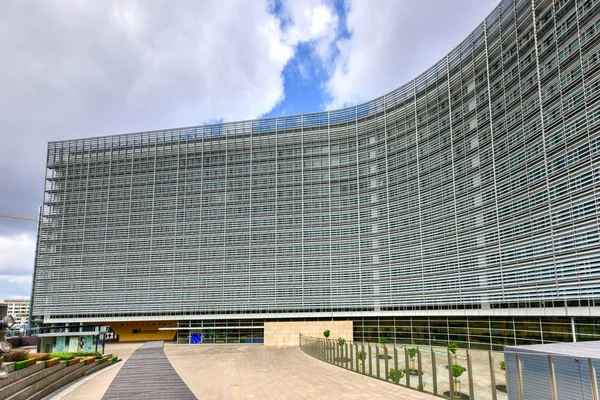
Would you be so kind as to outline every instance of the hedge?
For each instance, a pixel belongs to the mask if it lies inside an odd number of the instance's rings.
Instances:
[[[15,371],[26,368],[26,367],[37,364],[35,359],[26,359],[28,360],[19,361],[14,364],[15,365],[14,369]]]
[[[51,358],[55,358],[57,357],[61,359],[62,360],[69,360],[74,358],[75,357],[75,353],[63,352],[57,352],[55,353],[50,353],[49,357]]]

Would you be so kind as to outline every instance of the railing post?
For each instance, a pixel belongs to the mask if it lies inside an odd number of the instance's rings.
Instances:
[[[348,353],[349,355],[348,348],[348,343],[344,343],[344,364],[346,369],[348,369]]]
[[[319,339],[319,344],[320,360],[325,360],[325,357],[324,344],[322,339]]]
[[[406,346],[404,346],[405,366],[406,386],[409,387],[410,385],[410,376],[409,357],[408,352]]]
[[[492,388],[492,400],[497,400],[496,386],[495,371],[495,367],[492,352],[488,350],[490,371],[490,380]]]
[[[524,400],[524,392],[522,374],[522,366],[517,353],[514,353],[515,356],[516,368],[517,379],[518,391],[519,400]]]
[[[467,361],[467,367],[468,379],[469,395],[470,399],[474,399],[474,393],[473,376],[472,361],[469,352],[468,348],[466,351]]]
[[[362,374],[365,374],[365,360],[362,360],[361,363],[362,364],[361,367]],[[366,354],[364,350],[364,345],[365,344],[361,343],[361,352],[364,354]]]
[[[387,382],[388,379],[389,366],[388,359],[388,351],[387,346],[384,345],[384,359],[385,357],[384,366],[384,377]]]
[[[436,356],[434,351],[432,347],[431,350],[432,370],[433,390],[433,394],[436,395],[438,394],[437,385],[437,373],[436,360]]]
[[[448,397],[453,398],[454,396],[454,389],[453,374],[452,361],[452,357],[451,353],[449,349],[447,349],[448,368],[449,374],[449,392],[450,396]]]
[[[398,352],[395,344],[394,347],[394,367],[396,371],[398,371]],[[398,384],[399,384],[399,375],[400,374],[396,373],[395,379],[395,383]]]
[[[596,375],[596,371],[591,358],[588,358],[588,364],[590,376],[590,380],[592,395],[592,399],[595,400],[599,400],[598,388]]]
[[[368,361],[369,359],[368,368],[369,376],[372,376],[372,353],[370,343],[368,343]]]
[[[380,366],[379,351],[379,347],[376,343],[375,348],[375,353],[376,371],[376,375],[379,380],[380,378]]]
[[[558,400],[556,383],[556,379],[554,366],[550,355],[547,356],[548,360],[549,370],[550,386],[552,398],[552,400]]]
[[[417,349],[417,355],[418,383],[419,387],[418,385],[419,390],[423,390],[423,379],[422,362],[422,358],[421,351],[418,347]],[[410,368],[407,370],[410,371]]]
[[[354,355],[353,357],[354,351],[354,343],[351,343],[349,349],[350,347],[349,354],[350,364],[350,368],[353,372],[354,370]]]

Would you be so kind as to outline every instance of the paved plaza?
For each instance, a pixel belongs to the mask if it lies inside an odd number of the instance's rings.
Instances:
[[[198,399],[304,399],[377,399],[430,400],[436,397],[381,381],[333,366],[306,355],[298,348],[273,348],[255,345],[180,345],[167,343],[164,347],[164,351],[175,370]],[[120,370],[124,367],[129,356],[143,344],[139,343],[118,343],[107,345],[106,351],[118,355],[124,361],[76,382],[48,398],[74,400],[101,400]]]

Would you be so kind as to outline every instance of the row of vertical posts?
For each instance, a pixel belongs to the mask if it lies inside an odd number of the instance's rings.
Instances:
[[[431,368],[425,371],[422,359],[425,349],[417,349],[414,361],[409,359],[409,352],[406,346],[389,348],[375,344],[374,350],[370,343],[345,342],[340,345],[337,341],[305,337],[301,337],[301,348],[308,354],[323,361],[366,375],[452,399],[467,396],[471,399],[481,399],[502,400],[507,399],[507,390],[509,379],[512,383],[511,399],[524,400],[531,396],[526,396],[528,376],[533,370],[536,380],[548,379],[549,400],[559,400],[563,398],[590,398],[590,400],[600,400],[599,395],[596,368],[591,358],[576,358],[555,355],[508,353],[506,361],[511,367],[506,369],[512,376],[506,377],[506,383],[497,386],[497,372],[498,359],[494,360],[493,353],[489,351],[476,357],[479,363],[483,362],[489,366],[489,379],[483,374],[474,375],[472,351],[464,350],[465,359],[459,363],[456,356],[448,348],[443,356],[432,348],[428,350],[431,360]],[[563,377],[557,380],[557,365],[564,369],[571,368],[569,362],[574,363],[580,368],[581,382],[576,385],[565,385]],[[466,364],[466,385],[456,385],[452,370],[454,364]],[[447,378],[440,379],[437,363],[442,356],[441,360],[447,360]],[[432,389],[425,390],[423,374],[431,374]],[[400,382],[399,373],[401,356],[404,360],[404,382]],[[415,373],[418,380],[418,387],[410,386]],[[415,360],[417,364],[412,377],[410,373]],[[478,392],[475,391],[474,378],[478,379]],[[488,381],[489,387],[481,387],[484,380]],[[392,365],[395,373],[391,376],[390,369]],[[398,352],[404,348],[404,357]],[[547,369],[546,374],[540,372]],[[391,350],[393,355],[389,357]]]
[[[454,385],[455,380],[453,374],[452,365],[456,363],[456,356],[448,350],[446,351],[448,371],[448,391],[440,394],[440,383],[438,379],[437,362],[439,355],[436,355],[433,348],[429,350],[431,358],[431,371],[424,371],[422,356],[424,350],[418,348],[415,356],[416,372],[410,367],[412,361],[409,355],[407,345],[399,348],[394,345],[391,349],[384,345],[367,343],[347,342],[340,344],[337,340],[316,338],[301,336],[301,347],[303,351],[318,359],[337,366],[379,379],[389,381],[399,385],[428,392],[437,395],[447,395],[451,398],[457,394]],[[473,379],[473,366],[471,354],[466,350],[466,373],[468,382],[466,390],[470,400],[475,398]],[[498,400],[495,385],[494,361],[491,353],[488,350],[490,370],[492,400]],[[402,371],[404,382],[400,380],[400,374],[395,372],[393,376],[390,375],[390,367],[395,371],[400,371],[399,361],[402,356],[402,349],[405,367]],[[431,374],[432,380],[432,388],[425,391],[424,373]],[[411,379],[417,379],[417,387],[411,386]],[[388,357],[392,351],[392,357]],[[372,360],[376,360],[375,365]],[[447,384],[443,382],[443,387]]]

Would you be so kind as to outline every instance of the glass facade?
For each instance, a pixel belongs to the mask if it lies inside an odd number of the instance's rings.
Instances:
[[[49,143],[33,290],[33,314],[49,322],[108,322],[125,318],[187,320],[347,317],[408,318],[394,334],[418,340],[438,341],[438,315],[452,317],[452,341],[505,341],[512,331],[541,333],[539,320],[545,315],[588,317],[598,314],[600,303],[600,238],[598,230],[600,175],[600,1],[503,1],[477,29],[437,64],[406,85],[367,103],[335,111]],[[529,315],[535,328],[512,326],[514,315]],[[491,327],[480,326],[479,317],[501,316]],[[365,338],[373,326],[364,326]]]

